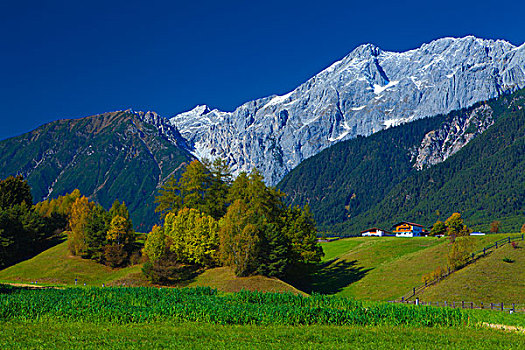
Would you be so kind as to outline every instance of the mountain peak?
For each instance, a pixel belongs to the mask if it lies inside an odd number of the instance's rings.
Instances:
[[[425,44],[418,48],[403,52],[384,51],[375,45],[368,43],[359,46],[342,59],[334,63],[284,96],[271,96],[247,102],[230,113],[213,110],[204,105],[198,106],[190,111],[174,116],[170,120],[195,149],[195,155],[211,155],[228,160],[234,174],[257,167],[270,185],[275,184],[288,172],[302,161],[337,142],[349,139],[359,135],[366,136],[390,126],[470,106],[477,102],[525,87],[525,50],[516,49],[514,45],[502,40],[488,40],[468,36],[461,38],[441,38]]]

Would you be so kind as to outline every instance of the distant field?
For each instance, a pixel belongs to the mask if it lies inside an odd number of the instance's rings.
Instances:
[[[315,292],[334,295],[348,296],[364,300],[392,300],[397,299],[409,292],[411,288],[422,283],[422,276],[440,266],[445,266],[449,239],[425,237],[418,238],[374,237],[357,237],[344,239],[322,244],[325,254],[320,267],[310,278],[307,274],[300,274],[289,283],[261,276],[235,277],[230,268],[222,267],[207,270],[193,279],[180,284],[187,287],[208,286],[226,292],[234,292],[244,289],[250,290],[283,291],[298,293],[308,293]],[[139,286],[149,284],[142,275],[140,265],[119,269],[113,269],[94,262],[69,255],[66,243],[62,243],[46,251],[31,259],[0,271],[0,282],[30,283],[36,281],[40,284],[61,285],[73,285],[76,277],[81,287],[84,283],[88,286],[114,285]],[[500,289],[510,295],[502,301],[516,301],[512,293],[520,293],[522,287],[516,286],[517,279],[512,280],[514,275],[510,275],[504,282],[500,277],[498,287],[487,287],[494,291]],[[475,249],[479,249],[509,235],[500,234],[474,237]],[[431,298],[441,301],[447,290],[444,286],[443,292],[436,291]],[[503,267],[523,269],[519,258],[514,265],[503,265]],[[469,290],[464,288],[457,298],[466,298]],[[479,268],[491,267],[487,262]],[[481,259],[475,266],[482,263],[485,259]],[[489,295],[481,290],[480,295]],[[461,290],[454,286],[458,294]],[[491,285],[487,280],[487,286]]]

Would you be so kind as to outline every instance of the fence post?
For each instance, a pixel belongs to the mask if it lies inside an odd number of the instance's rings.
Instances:
[[[473,309],[473,302],[471,302],[471,309]]]
[[[482,301],[481,304],[481,309],[484,309],[484,305]]]
[[[492,311],[493,307],[493,303],[490,303],[491,309]]]
[[[510,239],[511,240],[509,235],[508,239],[508,243],[510,243]]]
[[[483,255],[486,255],[486,248],[483,248]]]
[[[425,279],[425,287],[427,287],[427,281]]]
[[[413,295],[415,295],[415,286],[413,289]]]
[[[462,309],[464,309],[464,301],[462,301]]]
[[[401,300],[402,304],[404,301],[404,297],[402,297]]]
[[[513,302],[512,307],[512,309],[511,310],[513,314],[515,311],[515,305]]]
[[[505,310],[504,309],[504,304],[505,303],[501,302],[501,311]]]
[[[448,302],[444,301],[444,307],[447,307],[447,303]]]
[[[498,243],[496,240],[495,245],[496,250],[498,247]]]
[[[415,301],[415,305],[419,305],[420,303],[419,302],[419,298],[416,298]]]

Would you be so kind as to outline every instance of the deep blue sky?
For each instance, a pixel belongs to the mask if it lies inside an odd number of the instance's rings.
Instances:
[[[403,51],[440,37],[474,35],[485,38],[505,39],[518,46],[525,41],[525,1],[394,1],[390,0],[362,1],[220,1],[52,1],[0,0],[0,140],[20,134],[52,120],[90,115],[120,109],[154,110],[167,117],[204,103],[223,110],[231,110],[242,103],[255,98],[288,92],[362,43],[373,43],[386,50]]]

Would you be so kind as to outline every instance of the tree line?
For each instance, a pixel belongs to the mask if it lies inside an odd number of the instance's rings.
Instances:
[[[51,200],[47,200],[36,204],[35,209],[44,217],[62,216],[66,223],[64,228],[68,243],[68,249],[72,255],[96,261],[112,267],[119,267],[128,264],[132,259],[138,261],[139,250],[135,245],[135,234],[126,204],[115,200],[109,211],[104,209],[101,205],[92,202],[86,197],[81,195],[80,190],[76,189],[71,193]]]
[[[162,214],[163,225],[154,227],[147,237],[143,251],[146,261],[143,270],[147,277],[156,282],[166,282],[186,277],[187,272],[203,267],[230,266],[237,276],[247,276],[253,274],[259,274],[272,277],[282,277],[291,271],[319,261],[324,254],[316,239],[317,232],[316,225],[309,208],[289,207],[284,204],[282,192],[265,185],[262,175],[255,169],[250,173],[241,173],[234,181],[224,160],[219,159],[212,162],[202,162],[195,160],[188,164],[179,180],[172,176],[161,189],[156,199],[157,207],[156,211]]]
[[[57,214],[46,216],[40,214],[33,205],[33,198],[31,194],[31,188],[22,176],[11,176],[0,181],[0,269],[14,264],[46,249],[52,244],[53,238],[62,231],[66,223],[63,217]]]

